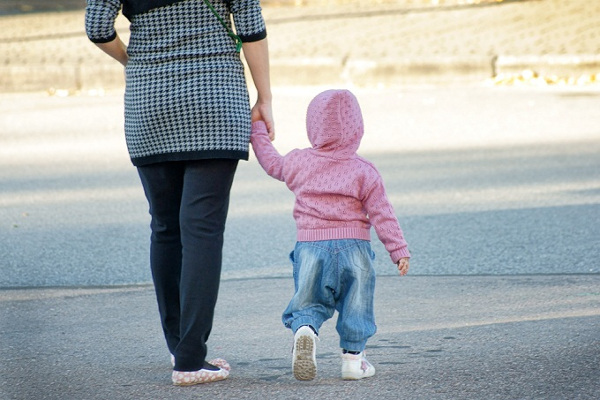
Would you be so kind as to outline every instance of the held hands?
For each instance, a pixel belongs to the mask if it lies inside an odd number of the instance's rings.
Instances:
[[[398,270],[401,276],[402,276],[406,275],[409,269],[409,258],[407,257],[400,259],[397,264]]]
[[[275,133],[271,102],[261,102],[259,99],[254,106],[251,111],[251,121],[253,122],[261,120],[265,122],[270,140],[273,141],[275,138]]]

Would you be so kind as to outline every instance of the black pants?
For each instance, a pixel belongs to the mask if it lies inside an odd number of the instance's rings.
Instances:
[[[210,334],[219,287],[222,257],[223,237],[229,202],[229,195],[238,160],[218,159],[160,163],[138,167],[138,171],[149,203],[152,229],[150,257],[151,267],[161,321],[168,348],[176,359],[175,371],[194,371],[202,368],[207,354],[206,342]]]

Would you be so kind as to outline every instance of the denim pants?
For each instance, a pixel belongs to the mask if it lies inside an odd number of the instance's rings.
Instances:
[[[203,367],[207,351],[206,342],[211,331],[220,280],[223,240],[230,191],[238,160],[218,159],[193,161],[167,162],[137,167],[149,205],[151,217],[151,238],[150,261],[152,274],[163,331],[169,349],[176,359],[175,369],[179,371],[195,371]]]
[[[289,255],[293,265],[295,293],[282,316],[283,324],[294,332],[303,325],[310,325],[318,332],[322,324],[333,316],[336,309],[339,313],[336,328],[340,338],[340,347],[350,351],[363,351],[367,341],[376,331],[373,306],[375,283],[375,273],[372,263],[375,256],[371,249],[370,241],[353,239],[339,239],[313,242],[297,242],[294,251]]]

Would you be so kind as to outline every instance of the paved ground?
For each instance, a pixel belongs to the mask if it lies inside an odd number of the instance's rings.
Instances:
[[[415,256],[412,273],[422,275],[454,274],[599,273],[600,181],[600,114],[596,112],[600,91],[587,88],[512,89],[491,87],[353,89],[364,109],[366,132],[361,149],[380,169]],[[123,138],[122,93],[116,90],[103,96],[53,97],[36,94],[17,94],[0,96],[0,126],[7,127],[0,135],[0,258],[3,270],[0,286],[30,286],[127,284],[148,282],[147,253],[149,215],[139,180],[128,159]],[[224,271],[226,278],[289,276],[288,255],[294,241],[293,200],[286,186],[266,176],[254,159],[241,163],[234,188],[227,234]],[[283,152],[307,145],[303,119],[307,104],[320,88],[276,88],[275,112],[278,135],[276,146]],[[384,251],[376,240],[376,270],[381,274],[394,273]]]
[[[2,95],[0,125],[11,129],[0,132],[0,257],[2,286],[67,285],[63,288],[7,288],[0,290],[0,399],[137,399],[224,398],[243,399],[364,398],[401,399],[595,399],[600,388],[600,279],[598,274],[600,210],[598,91],[587,88],[513,89],[489,87],[354,89],[363,106],[368,128],[363,150],[381,170],[413,251],[412,272],[406,279],[397,277],[381,246],[375,241],[379,279],[376,294],[379,332],[369,343],[368,353],[379,371],[375,378],[361,382],[343,382],[338,378],[339,360],[333,322],[326,325],[318,350],[319,378],[311,383],[295,382],[290,371],[290,336],[278,321],[293,288],[286,255],[293,244],[292,200],[284,186],[263,175],[255,161],[243,163],[236,181],[228,228],[223,282],[210,349],[212,355],[226,357],[234,367],[230,381],[186,389],[169,386],[170,371],[151,286],[87,286],[149,281],[147,255],[148,219],[139,183],[126,157],[122,140],[121,93],[103,96],[47,97],[35,94]],[[319,88],[279,88],[275,90],[279,149],[284,150],[304,144],[302,109]]]
[[[322,399],[596,399],[600,388],[600,280],[598,260],[600,256],[600,122],[598,85],[496,87],[482,84],[493,66],[507,68],[510,54],[522,61],[598,54],[598,4],[581,0],[504,2],[496,5],[459,7],[440,1],[441,6],[424,8],[424,2],[417,0],[366,8],[359,3],[335,9],[335,16],[326,8],[265,8],[276,77],[275,100],[279,150],[305,146],[303,116],[308,101],[323,87],[289,87],[287,77],[317,65],[322,74],[293,75],[300,84],[311,75],[328,84],[353,88],[363,106],[367,130],[361,151],[380,168],[414,254],[411,276],[396,277],[382,247],[375,241],[378,276],[376,308],[379,329],[367,351],[379,374],[362,382],[341,382],[334,322],[325,325],[318,350],[319,376],[314,382],[295,382],[290,371],[290,335],[278,321],[292,290],[286,255],[293,243],[292,199],[284,186],[265,177],[254,160],[243,164],[234,187],[221,295],[210,345],[211,355],[227,357],[234,369],[229,381],[193,388],[172,388],[168,358],[161,334],[147,267],[148,216],[139,183],[127,159],[122,134],[122,95],[119,86],[104,93],[80,92],[78,96],[46,96],[42,90],[54,86],[65,89],[102,86],[83,73],[87,67],[109,63],[83,36],[81,12],[0,16],[0,230],[0,399],[145,399],[149,398]],[[406,73],[427,67],[431,73],[415,73],[412,83],[454,82],[448,86],[396,86],[367,62],[385,66],[390,59]],[[567,75],[588,74],[579,64],[567,63]],[[30,93],[6,93],[7,88],[33,89]],[[111,65],[107,74],[121,73]],[[290,59],[296,70],[285,67]]]
[[[330,321],[323,328],[317,352],[319,376],[312,382],[296,382],[291,373],[291,334],[278,322],[294,284],[289,279],[231,280],[223,282],[210,344],[210,355],[225,357],[232,364],[231,378],[224,382],[185,388],[171,387],[169,358],[161,337],[154,298],[151,287],[88,289],[48,289],[0,291],[0,353],[0,398],[8,400],[43,399],[296,399],[495,399],[596,399],[600,389],[600,275],[570,275],[530,276],[506,277],[381,277],[377,283],[376,310],[379,331],[369,343],[367,351],[378,372],[375,377],[358,382],[344,382],[339,378],[340,366],[334,322]]]

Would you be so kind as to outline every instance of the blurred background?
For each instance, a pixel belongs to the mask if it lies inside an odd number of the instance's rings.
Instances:
[[[596,83],[600,65],[600,2],[583,0],[264,0],[262,4],[268,26],[274,85],[352,84],[366,86],[414,83],[438,84],[490,81],[494,84],[510,85],[525,82],[538,85],[555,84],[585,85]],[[119,67],[89,43],[84,32],[83,20],[85,0],[1,0],[0,8],[0,92],[31,90],[82,90],[123,85]],[[128,34],[127,21],[121,16],[117,24],[119,33],[126,41]]]

